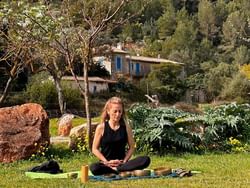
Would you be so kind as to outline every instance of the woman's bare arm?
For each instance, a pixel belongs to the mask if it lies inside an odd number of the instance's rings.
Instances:
[[[94,138],[92,146],[92,153],[100,160],[105,163],[108,162],[107,160],[100,151],[99,149],[100,145],[100,142],[104,132],[104,124],[99,124],[96,129]]]
[[[123,161],[123,162],[127,162],[131,157],[135,149],[135,142],[133,136],[132,129],[128,123],[126,126],[126,127],[128,138],[128,142],[129,148]]]

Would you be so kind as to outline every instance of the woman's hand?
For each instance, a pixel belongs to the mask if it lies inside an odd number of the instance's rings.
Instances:
[[[103,163],[107,166],[112,167],[110,168],[115,167],[116,167],[120,165],[121,164],[123,164],[123,160],[122,160],[114,159],[116,160],[111,160],[104,162]]]

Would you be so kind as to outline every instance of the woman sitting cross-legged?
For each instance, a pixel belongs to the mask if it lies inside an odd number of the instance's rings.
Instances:
[[[135,148],[135,144],[131,127],[130,127],[125,118],[125,114],[124,107],[123,103],[121,99],[117,97],[111,97],[106,103],[103,110],[101,118],[101,124],[98,125],[96,129],[92,147],[92,152],[100,161],[96,163],[91,164],[90,167],[91,172],[95,175],[100,175],[112,173],[118,174],[120,172],[127,171],[131,171],[139,169],[143,169],[149,166],[150,162],[150,158],[147,156],[140,156],[130,160]]]

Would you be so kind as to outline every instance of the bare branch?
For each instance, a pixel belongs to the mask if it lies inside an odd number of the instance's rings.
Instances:
[[[91,35],[91,42],[93,42],[93,41],[97,36],[98,33],[103,30],[103,29],[107,24],[119,11],[123,6],[125,1],[123,0],[122,0],[118,6],[110,16],[109,17],[107,13],[107,15],[106,18],[102,20],[98,27],[96,29]],[[109,9],[108,13],[111,11]]]

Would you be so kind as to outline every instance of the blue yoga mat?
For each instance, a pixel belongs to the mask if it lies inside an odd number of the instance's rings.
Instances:
[[[81,172],[79,171],[74,171],[70,172],[57,174],[41,173],[37,172],[25,172],[25,175],[30,178],[33,179],[51,179],[56,178],[60,179],[71,178],[73,179],[71,175],[73,174],[77,175],[73,178],[80,178],[81,174]],[[117,175],[111,178],[103,176],[94,176],[89,170],[89,178],[90,180],[99,181],[106,181],[123,180],[131,180],[140,179],[151,178],[168,177],[178,177],[176,173],[172,173],[166,176],[156,176],[152,171],[150,176],[144,176],[140,177],[134,176],[124,178]]]

